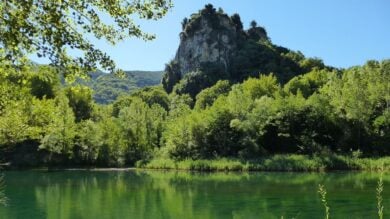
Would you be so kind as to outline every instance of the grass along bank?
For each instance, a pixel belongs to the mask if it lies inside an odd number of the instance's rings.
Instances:
[[[315,171],[350,170],[379,171],[382,167],[386,171],[390,171],[390,157],[374,158],[358,158],[340,155],[322,156],[297,155],[293,154],[291,155],[276,155],[268,157],[264,157],[256,160],[249,160],[229,159],[225,158],[209,160],[189,160],[175,161],[171,159],[154,159],[148,162],[137,162],[136,167],[138,168],[151,169],[165,169],[180,170],[203,171],[299,171],[303,172],[308,171]]]

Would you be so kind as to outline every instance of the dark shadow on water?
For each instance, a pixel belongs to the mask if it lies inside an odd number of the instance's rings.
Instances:
[[[7,206],[8,202],[8,199],[5,194],[5,184],[4,177],[1,173],[0,175],[0,205],[5,206]]]

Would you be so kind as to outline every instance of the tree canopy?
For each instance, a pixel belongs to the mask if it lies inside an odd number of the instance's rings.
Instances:
[[[71,87],[58,85],[60,79],[51,68],[44,66],[25,68],[17,74],[10,68],[0,66],[0,162],[10,162],[14,165],[49,165],[62,164],[112,166],[133,165],[138,161],[146,161],[156,158],[169,158],[174,160],[228,158],[253,159],[276,154],[291,153],[313,155],[328,153],[347,154],[358,154],[366,156],[389,155],[390,124],[389,59],[381,62],[369,61],[364,65],[338,71],[334,71],[314,69],[308,73],[294,77],[283,86],[273,74],[251,77],[240,83],[232,84],[222,79],[210,87],[202,90],[193,101],[189,94],[166,93],[162,86],[146,87],[130,94],[120,96],[111,105],[100,105],[93,101],[91,89],[82,85]],[[45,76],[37,79],[37,75]]]
[[[95,0],[29,0],[25,1],[15,0],[0,1],[0,60],[6,60],[13,65],[19,65],[23,63],[23,59],[26,55],[35,54],[39,57],[46,57],[58,68],[70,73],[83,76],[85,72],[95,70],[98,66],[111,72],[116,72],[115,64],[108,54],[95,47],[89,40],[92,37],[105,40],[113,45],[129,37],[139,37],[149,41],[156,36],[144,32],[134,21],[135,16],[141,19],[158,19],[164,16],[172,5],[170,0],[119,0],[115,1]],[[73,50],[81,54],[76,57],[71,57],[67,51]]]
[[[160,18],[167,8],[168,1],[117,1],[11,1],[1,2],[2,19],[12,26],[1,25],[1,37],[2,55],[11,57],[0,60],[0,163],[10,163],[15,166],[66,165],[123,166],[158,158],[167,158],[175,160],[229,158],[252,160],[271,155],[289,153],[309,155],[350,154],[367,156],[390,155],[390,86],[390,60],[368,61],[365,65],[342,69],[327,67],[320,59],[306,59],[303,54],[270,44],[268,40],[264,41],[246,40],[234,58],[234,67],[231,72],[221,72],[221,66],[205,63],[196,71],[188,73],[182,78],[175,61],[166,66],[167,74],[163,77],[161,86],[143,87],[156,76],[142,77],[128,73],[143,88],[131,93],[124,92],[112,104],[102,105],[94,101],[93,96],[97,86],[88,87],[81,82],[74,86],[63,85],[61,76],[57,72],[59,64],[68,69],[70,64],[77,68],[95,68],[85,63],[68,62],[59,55],[64,48],[87,43],[86,38],[73,38],[72,33],[63,22],[79,6],[92,17],[96,8],[111,14],[116,20],[118,31],[122,28],[132,29],[128,24],[121,25],[131,13],[137,13],[146,18]],[[38,50],[37,44],[52,48],[45,51],[48,56],[53,55],[55,67],[31,64],[19,65],[26,53]],[[97,29],[105,27],[102,22],[84,24],[82,16],[73,18],[82,30],[87,25],[93,33],[107,38],[111,30],[108,26],[107,32],[101,33]],[[210,16],[220,13],[209,4],[202,12]],[[84,57],[89,62],[97,61],[101,56]],[[234,16],[235,26],[240,24],[240,16]],[[113,41],[122,39],[113,31]],[[40,16],[29,18],[39,12],[43,12]],[[16,35],[13,40],[10,34],[13,30]],[[28,41],[30,30],[32,42]],[[49,33],[34,33],[39,30]],[[140,13],[149,10],[151,14]],[[47,25],[54,21],[53,27]],[[138,36],[147,36],[140,32]]]

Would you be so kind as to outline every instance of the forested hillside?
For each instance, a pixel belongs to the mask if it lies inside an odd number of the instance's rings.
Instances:
[[[259,73],[266,74],[272,73],[277,79],[279,83],[283,84],[289,81],[293,77],[310,71],[314,69],[323,69],[332,70],[333,68],[325,65],[320,58],[307,58],[301,52],[291,50],[282,46],[273,44],[264,27],[258,26],[257,21],[252,21],[249,29],[245,30],[238,14],[228,15],[221,9],[216,9],[209,3],[205,8],[187,18],[182,21],[182,31],[180,34],[180,43],[174,59],[169,62],[166,66],[163,82],[164,89],[169,93],[172,91],[179,94],[188,94],[194,98],[201,90],[211,86],[219,80],[229,80],[232,84],[241,82],[249,77],[257,77]]]
[[[98,105],[93,101],[91,88],[83,86],[62,87],[54,69],[43,66],[33,70],[27,68],[22,71],[16,71],[11,67],[1,66],[0,139],[1,162],[10,162],[14,165],[29,165],[58,164],[114,166],[130,165],[137,161],[161,157],[177,160],[188,159],[208,159],[225,157],[247,159],[275,154],[294,153],[310,155],[328,153],[350,154],[358,152],[359,156],[389,155],[390,129],[390,60],[380,62],[370,61],[363,66],[359,66],[340,71],[314,70],[306,74],[293,78],[283,86],[278,83],[274,75],[261,75],[247,79],[241,83],[231,84],[227,81],[220,81],[213,86],[200,92],[193,101],[188,94],[180,95],[175,93],[167,94],[160,86],[145,88],[127,96],[123,96],[111,105]]]
[[[93,97],[96,102],[101,104],[105,104],[113,102],[118,96],[128,94],[140,88],[147,86],[152,86],[160,84],[162,79],[163,71],[125,71],[124,77],[118,77],[112,74],[104,73],[100,71],[90,73],[90,79],[86,80],[77,80],[78,84],[86,85],[94,90]]]

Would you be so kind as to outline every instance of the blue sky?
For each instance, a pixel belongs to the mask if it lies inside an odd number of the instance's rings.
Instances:
[[[220,7],[230,15],[234,13],[240,14],[244,27],[248,27],[251,20],[256,20],[259,25],[265,27],[273,43],[294,50],[298,50],[309,57],[320,57],[326,64],[338,67],[346,67],[363,64],[370,59],[382,60],[390,57],[390,0],[293,0],[243,0],[239,1],[227,0],[173,0],[174,6],[165,18],[157,21],[140,21],[141,28],[147,32],[156,34],[156,40],[146,42],[140,39],[132,38],[118,44],[114,47],[100,41],[92,41],[100,48],[107,52],[117,64],[119,68],[126,70],[162,70],[167,62],[173,58],[179,43],[179,34],[181,30],[181,21],[209,3],[213,4],[216,8]]]

